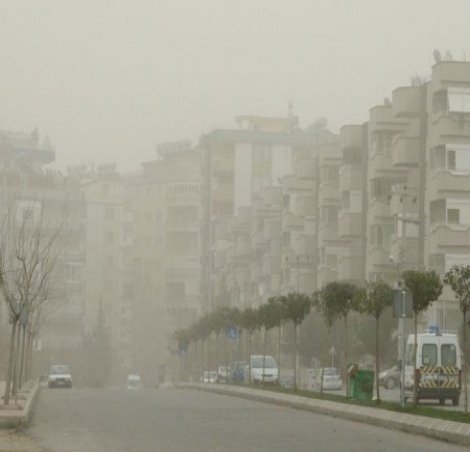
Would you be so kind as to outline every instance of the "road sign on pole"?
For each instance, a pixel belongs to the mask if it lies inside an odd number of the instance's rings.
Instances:
[[[413,298],[412,293],[405,290],[398,289],[394,291],[394,299],[393,314],[395,318],[413,318]]]
[[[230,340],[234,341],[238,339],[238,328],[235,326],[231,326],[226,329],[226,337]]]

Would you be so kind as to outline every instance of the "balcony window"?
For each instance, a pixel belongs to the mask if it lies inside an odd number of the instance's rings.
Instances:
[[[446,145],[446,168],[451,171],[460,172],[470,172],[470,145]]]
[[[385,132],[376,132],[371,136],[372,141],[371,146],[374,153],[378,153],[388,155],[390,155],[392,144],[393,133]]]
[[[470,225],[470,201],[462,199],[446,199],[447,224],[455,224]]]
[[[450,224],[459,224],[460,222],[460,213],[459,209],[452,208],[448,208],[447,211],[447,223]]]
[[[456,88],[448,88],[448,112],[466,113],[470,113],[470,90],[461,88],[460,89]]]

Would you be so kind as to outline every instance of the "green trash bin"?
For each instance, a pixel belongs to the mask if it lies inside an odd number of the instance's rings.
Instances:
[[[355,373],[353,377],[350,378],[350,396],[356,400],[371,401],[373,397],[374,381],[374,371],[362,370],[358,369]]]

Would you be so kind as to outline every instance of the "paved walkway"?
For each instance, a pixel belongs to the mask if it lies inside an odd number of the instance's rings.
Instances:
[[[7,427],[16,426],[19,424],[27,423],[30,414],[33,401],[38,389],[38,385],[34,382],[30,382],[26,383],[16,398],[11,396],[9,405],[3,405],[3,396],[5,389],[5,382],[0,380],[0,427]]]

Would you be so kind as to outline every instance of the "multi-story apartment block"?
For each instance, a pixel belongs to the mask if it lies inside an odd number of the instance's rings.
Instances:
[[[338,255],[337,268],[337,275],[339,280],[347,281],[357,284],[363,283],[365,279],[365,261],[367,214],[367,125],[346,125],[341,128],[340,132],[341,166],[339,172],[339,193],[341,201],[338,217],[338,236],[343,242],[342,252]]]
[[[37,131],[30,133],[16,133],[0,131],[0,162],[1,166],[0,185],[0,203],[2,212],[7,212],[7,205],[15,205],[18,212],[30,211],[32,215],[31,220],[40,227],[44,242],[48,236],[59,231],[59,235],[53,245],[52,256],[56,256],[58,260],[52,277],[54,282],[43,308],[35,339],[36,355],[36,371],[46,368],[53,361],[66,357],[78,357],[83,343],[84,288],[84,210],[80,192],[80,186],[71,178],[62,176],[60,173],[45,169],[45,165],[55,160],[55,152],[47,137],[41,145]],[[3,311],[2,322],[6,322],[8,317],[3,300],[0,311]],[[7,331],[5,323],[1,331]],[[0,341],[6,341],[6,337],[0,337]]]
[[[341,204],[341,200],[339,188],[339,172],[341,165],[341,152],[339,144],[337,140],[319,146],[317,151],[318,171],[317,188],[318,192],[317,201],[318,222],[317,231],[317,247],[318,251],[317,272],[317,286],[321,287],[337,279],[338,279],[338,262],[344,248],[344,240],[339,235],[339,215]]]
[[[179,328],[187,327],[201,313],[201,171],[199,151],[186,142],[158,145],[158,159],[144,163],[142,173],[129,178],[127,182],[129,197],[129,208],[133,215],[135,240],[133,254],[134,283],[133,287],[134,307],[134,366],[150,384],[155,382],[158,366],[166,363],[172,333]]]
[[[425,265],[436,270],[442,275],[445,270],[456,264],[470,263],[470,62],[442,61],[433,66],[431,79],[426,85],[426,112],[427,124],[425,167],[426,172],[425,199],[426,240],[424,253]],[[452,294],[446,287],[440,302],[434,305],[428,314],[428,321],[450,329],[458,327],[458,307]]]
[[[297,252],[291,250],[290,234],[305,227],[301,223],[306,215],[311,217],[313,191],[306,196],[308,191],[306,179],[313,176],[313,159],[311,153],[318,138],[316,134],[303,131],[298,128],[296,117],[290,115],[285,118],[271,118],[252,116],[242,116],[236,119],[240,128],[216,130],[202,137],[200,145],[203,151],[204,197],[205,201],[204,214],[206,234],[204,238],[206,299],[208,303],[207,310],[221,303],[230,303],[232,299],[227,288],[227,281],[233,280],[227,262],[227,251],[230,247],[231,225],[240,208],[251,208],[253,268],[252,274],[261,277],[259,287],[252,288],[252,299],[264,298],[270,294],[277,294],[288,286],[294,284],[293,275],[296,271],[299,276],[295,281],[308,278],[301,276],[304,267],[313,268],[313,263],[305,259],[299,239],[295,239]],[[282,222],[283,252],[281,258],[281,224]],[[282,178],[295,175],[296,180]],[[314,228],[310,225],[310,236]],[[269,250],[265,249],[269,241]]]

